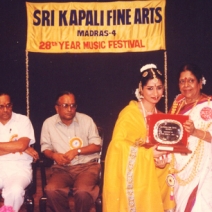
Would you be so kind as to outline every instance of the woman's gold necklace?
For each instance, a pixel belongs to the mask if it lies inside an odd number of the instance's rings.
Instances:
[[[186,100],[185,98],[181,101],[180,106],[177,101],[178,100],[174,100],[174,102],[171,109],[171,114],[178,114],[182,108],[183,106],[187,105]],[[188,115],[190,115],[193,110],[197,104],[198,102],[204,94],[200,94],[200,97],[195,101],[191,110]]]
[[[202,139],[199,139],[198,144],[195,150],[190,158],[186,164],[179,170],[175,169],[174,167],[176,160],[174,154],[172,154],[172,160],[170,164],[169,174],[175,174],[175,176],[179,184],[184,186],[190,183],[195,177],[197,173],[197,169],[200,165],[202,158],[204,150],[204,144],[202,141]],[[188,178],[183,180],[177,174],[181,172],[186,169],[193,159],[194,159],[194,164],[191,172]],[[201,97],[201,95],[195,102],[188,115],[190,115],[193,110],[197,104]],[[171,113],[174,114],[178,114],[181,109],[185,104],[185,98],[180,105],[179,108],[176,113]],[[177,108],[176,102],[173,103],[175,104],[173,109],[172,112],[175,112]],[[208,125],[207,128],[209,127]]]
[[[179,184],[180,185],[184,186],[190,183],[195,177],[197,173],[197,171],[200,165],[200,161],[201,162],[204,150],[204,146],[202,141],[203,140],[199,139],[198,144],[195,150],[190,158],[186,164],[179,170],[175,169],[174,167],[176,160],[174,154],[172,154],[172,160],[170,164],[170,168],[169,173],[171,174],[175,174],[175,176]],[[182,179],[178,176],[178,172],[179,173],[186,169],[193,159],[194,159],[194,163],[190,174],[186,179]]]

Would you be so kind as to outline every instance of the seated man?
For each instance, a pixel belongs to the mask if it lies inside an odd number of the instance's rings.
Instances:
[[[99,157],[99,153],[101,149],[102,142],[96,126],[91,117],[76,111],[77,106],[74,94],[67,91],[64,91],[57,96],[55,106],[57,114],[45,120],[42,127],[41,136],[41,151],[49,158],[55,161],[52,167],[52,174],[45,189],[47,197],[47,211],[62,212],[70,212],[68,197],[70,191],[70,187],[73,187],[73,191],[75,203],[75,210],[78,212],[89,212],[93,205],[98,195],[99,187],[96,185],[98,180],[100,169],[100,164],[96,162]]]
[[[32,170],[31,165],[33,158],[38,160],[38,154],[34,149],[28,146],[35,143],[34,132],[32,125],[28,117],[23,115],[12,112],[12,108],[13,106],[11,98],[8,93],[0,92],[0,171],[0,189],[2,189],[2,196],[4,199],[4,205],[0,209],[0,211],[9,211],[18,212],[24,200],[25,188],[28,186],[32,179]]]

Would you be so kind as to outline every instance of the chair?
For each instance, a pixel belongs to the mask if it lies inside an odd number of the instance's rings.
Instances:
[[[26,209],[27,212],[33,212],[34,210],[34,198],[33,196],[36,192],[36,171],[37,165],[34,161],[32,164],[32,180],[30,184],[26,187],[25,191],[24,202],[23,204]],[[1,195],[1,189],[0,191],[0,197]]]
[[[40,212],[46,212],[46,205],[47,197],[45,191],[45,187],[47,184],[48,175],[50,170],[50,168],[53,163],[54,162],[50,159],[45,157],[45,156],[42,152],[41,155],[39,162],[40,169],[41,173],[42,185],[42,192],[43,194],[39,201],[39,206]],[[102,212],[102,194],[103,176],[103,172],[102,174],[103,169],[101,157],[101,151],[100,154],[100,158],[98,162],[99,163],[101,164],[101,171],[100,173],[98,185],[99,185],[100,189],[99,195],[95,203],[96,212]],[[74,209],[74,200],[72,195],[71,188],[70,189],[70,195],[69,202],[70,208]],[[103,130],[101,127],[98,127],[99,134],[103,142],[104,139],[104,135]]]
[[[34,198],[33,196],[36,192],[36,175],[37,163],[33,162],[32,165],[32,170],[33,170],[32,174],[33,174],[31,183],[29,184],[25,190],[25,192],[24,205],[26,206],[27,212],[33,212],[34,210]]]

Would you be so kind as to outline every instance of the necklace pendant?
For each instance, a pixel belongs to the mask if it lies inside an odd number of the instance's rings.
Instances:
[[[168,174],[166,180],[167,185],[170,187],[170,200],[174,200],[174,187],[176,182],[175,178],[173,174]]]
[[[170,187],[174,187],[176,182],[175,178],[173,174],[168,174],[166,180],[167,185]]]

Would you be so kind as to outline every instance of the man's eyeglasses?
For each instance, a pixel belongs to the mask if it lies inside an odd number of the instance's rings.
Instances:
[[[68,109],[70,107],[72,109],[76,109],[77,108],[77,104],[73,103],[75,104],[69,104],[63,103],[65,104],[57,104],[57,106],[61,106],[63,108]]]
[[[12,103],[9,103],[5,105],[0,105],[0,110],[4,109],[4,108],[8,109],[12,108]]]
[[[186,82],[188,84],[191,85],[195,82],[195,79],[187,78],[189,79],[185,78],[187,79],[183,79],[179,80],[179,84],[181,85],[185,85]]]

